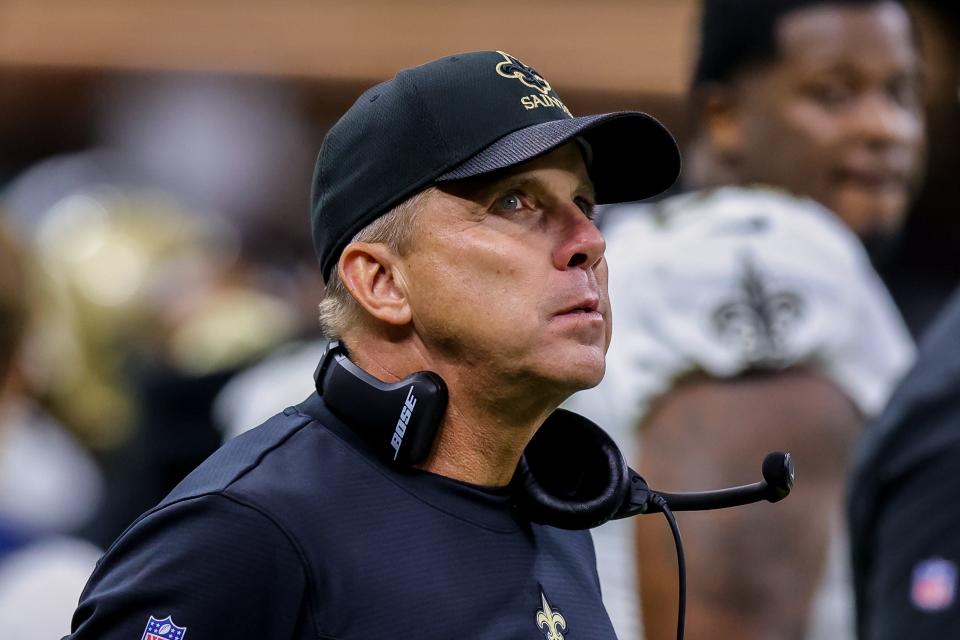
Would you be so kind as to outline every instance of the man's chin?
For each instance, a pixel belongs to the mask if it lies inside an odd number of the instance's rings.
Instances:
[[[859,237],[874,230],[884,229],[893,234],[902,226],[909,202],[906,188],[892,188],[873,191],[852,187],[839,189],[831,193],[826,205]]]
[[[884,193],[866,193],[861,190],[851,189],[838,193],[835,210],[840,218],[859,238],[875,267],[879,267],[889,262],[896,254],[899,248],[906,204],[906,190],[893,189]]]
[[[572,363],[565,366],[562,372],[558,371],[559,377],[558,383],[571,394],[597,386],[603,378],[605,371],[605,361],[601,359],[599,362],[592,361],[579,363]]]

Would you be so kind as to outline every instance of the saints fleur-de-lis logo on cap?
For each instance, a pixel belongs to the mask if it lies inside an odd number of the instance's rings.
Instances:
[[[545,95],[552,90],[550,84],[534,69],[525,64],[515,57],[502,51],[496,51],[504,57],[504,61],[497,64],[496,69],[497,73],[503,77],[507,78],[516,79],[528,87],[539,91]]]
[[[567,627],[566,620],[560,612],[553,609],[548,602],[542,588],[541,590],[541,600],[542,608],[537,611],[536,621],[539,628],[544,631],[546,640],[564,640],[564,635],[560,631],[566,631]]]

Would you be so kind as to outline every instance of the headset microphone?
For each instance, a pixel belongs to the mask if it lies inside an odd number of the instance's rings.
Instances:
[[[603,429],[584,417],[559,408],[548,418],[524,450],[514,482],[517,487],[514,498],[517,508],[531,521],[568,529],[594,528],[607,521],[641,514],[665,511],[664,507],[679,511],[720,509],[762,501],[776,502],[788,495],[794,484],[794,470],[790,453],[769,453],[762,465],[763,480],[754,484],[713,491],[690,493],[669,493],[652,489],[638,473],[628,467],[617,445]]]
[[[653,496],[658,496],[663,499],[671,511],[693,511],[712,510],[744,505],[762,501],[777,502],[787,496],[793,488],[795,473],[792,458],[789,453],[773,452],[766,456],[762,465],[763,480],[757,483],[724,489],[703,492],[673,493],[651,490],[643,478],[630,468],[628,471],[631,482],[631,490],[624,505],[611,519],[618,519],[639,514],[660,512],[664,510]]]

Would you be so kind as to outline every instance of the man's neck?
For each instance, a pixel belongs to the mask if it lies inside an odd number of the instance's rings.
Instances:
[[[512,478],[523,451],[537,430],[558,403],[549,401],[531,402],[529,396],[519,398],[491,398],[478,392],[476,387],[469,386],[448,373],[447,383],[450,394],[450,401],[433,449],[420,468],[444,476],[482,486],[505,486]]]
[[[415,371],[429,370],[441,376],[446,384],[449,396],[447,408],[431,452],[419,468],[450,478],[482,486],[505,486],[512,478],[523,450],[543,422],[563,399],[556,394],[547,394],[494,380],[486,380],[475,370],[448,363],[430,362],[415,350],[408,350],[394,344],[350,354],[356,364],[372,375],[387,382],[399,380]]]

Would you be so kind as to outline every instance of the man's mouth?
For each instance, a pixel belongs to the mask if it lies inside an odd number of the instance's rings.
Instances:
[[[597,313],[599,308],[599,299],[590,297],[579,301],[559,311],[556,315],[567,315],[586,314]]]
[[[845,168],[836,172],[835,177],[838,183],[871,192],[887,192],[893,190],[902,190],[906,188],[906,176],[900,171],[882,168]]]
[[[566,322],[573,322],[580,326],[586,327],[598,325],[605,322],[604,317],[600,310],[600,302],[598,298],[591,297],[580,300],[562,309],[553,316],[553,320],[558,320]]]

